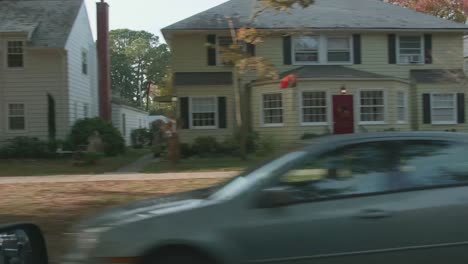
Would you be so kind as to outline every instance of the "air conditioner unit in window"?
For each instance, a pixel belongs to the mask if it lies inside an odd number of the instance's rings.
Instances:
[[[401,56],[401,63],[405,63],[414,64],[421,63],[421,56],[419,55],[408,55],[404,56]]]

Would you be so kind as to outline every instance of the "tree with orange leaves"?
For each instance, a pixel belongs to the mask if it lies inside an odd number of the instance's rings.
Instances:
[[[387,2],[393,3],[401,6],[415,10],[419,12],[430,14],[438,17],[462,23],[466,23],[468,15],[468,0],[387,0]]]

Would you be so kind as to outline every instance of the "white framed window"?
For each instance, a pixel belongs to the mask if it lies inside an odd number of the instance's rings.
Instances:
[[[404,91],[397,91],[397,123],[407,123],[408,121],[408,102],[407,93]]]
[[[87,75],[88,73],[88,52],[85,50],[83,50],[81,55],[82,67],[82,74]]]
[[[271,94],[262,94],[262,118],[263,126],[280,126],[284,124],[283,116],[283,112],[284,112],[283,108],[282,93],[273,93]]]
[[[351,64],[353,55],[353,44],[351,36],[314,35],[310,36],[298,36],[293,38],[292,47],[292,52],[293,64],[298,65],[330,64],[334,65],[337,64]]]
[[[385,95],[383,90],[361,90],[360,93],[360,120],[361,124],[380,124],[385,123]]]
[[[398,63],[401,64],[424,64],[424,45],[423,36],[399,36],[397,41]]]
[[[7,67],[10,68],[23,68],[24,66],[24,45],[23,41],[8,41],[7,44]]]
[[[432,124],[457,124],[457,101],[456,94],[452,93],[432,93],[431,96],[431,116]]]
[[[217,109],[218,109],[217,104],[217,97],[192,97],[190,104],[190,110],[191,127],[195,129],[213,129],[217,128],[217,114],[218,116]]]
[[[19,103],[10,103],[12,104],[8,104],[8,130],[13,131],[22,131],[26,130],[26,113],[25,104]]]
[[[352,41],[350,37],[328,37],[327,40],[327,62],[330,63],[351,63],[352,58],[351,53],[351,51]]]
[[[324,125],[328,123],[328,116],[327,111],[328,113],[327,102],[327,93],[322,91],[303,91],[301,94],[301,123],[304,125]]]
[[[293,55],[294,59],[297,64],[318,64],[320,61],[320,36],[302,36],[300,37],[294,38],[293,45]]]

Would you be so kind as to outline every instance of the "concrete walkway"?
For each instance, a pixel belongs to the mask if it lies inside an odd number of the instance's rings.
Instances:
[[[148,165],[153,162],[156,162],[160,159],[155,159],[153,154],[152,153],[144,156],[140,158],[134,162],[123,167],[116,171],[116,173],[125,173],[123,174],[132,173],[138,173],[142,171]]]
[[[187,179],[185,180],[194,179],[216,179],[229,178],[238,175],[239,171],[227,171],[223,172],[200,172],[178,173],[145,174],[134,173],[132,174],[125,174],[121,173],[115,174],[89,175],[68,175],[46,176],[16,177],[0,177],[0,184],[18,184],[41,183],[62,183],[85,182],[110,181],[136,181],[159,180],[180,180]]]

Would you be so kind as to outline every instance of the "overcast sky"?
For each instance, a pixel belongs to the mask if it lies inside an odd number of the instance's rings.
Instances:
[[[161,37],[161,41],[164,41],[160,32],[160,29],[173,23],[220,4],[228,0],[107,0],[110,6],[110,25],[111,29],[128,28],[134,30],[143,30],[151,32]],[[91,25],[95,34],[96,28],[96,9],[95,2],[99,0],[85,0],[90,18]]]

